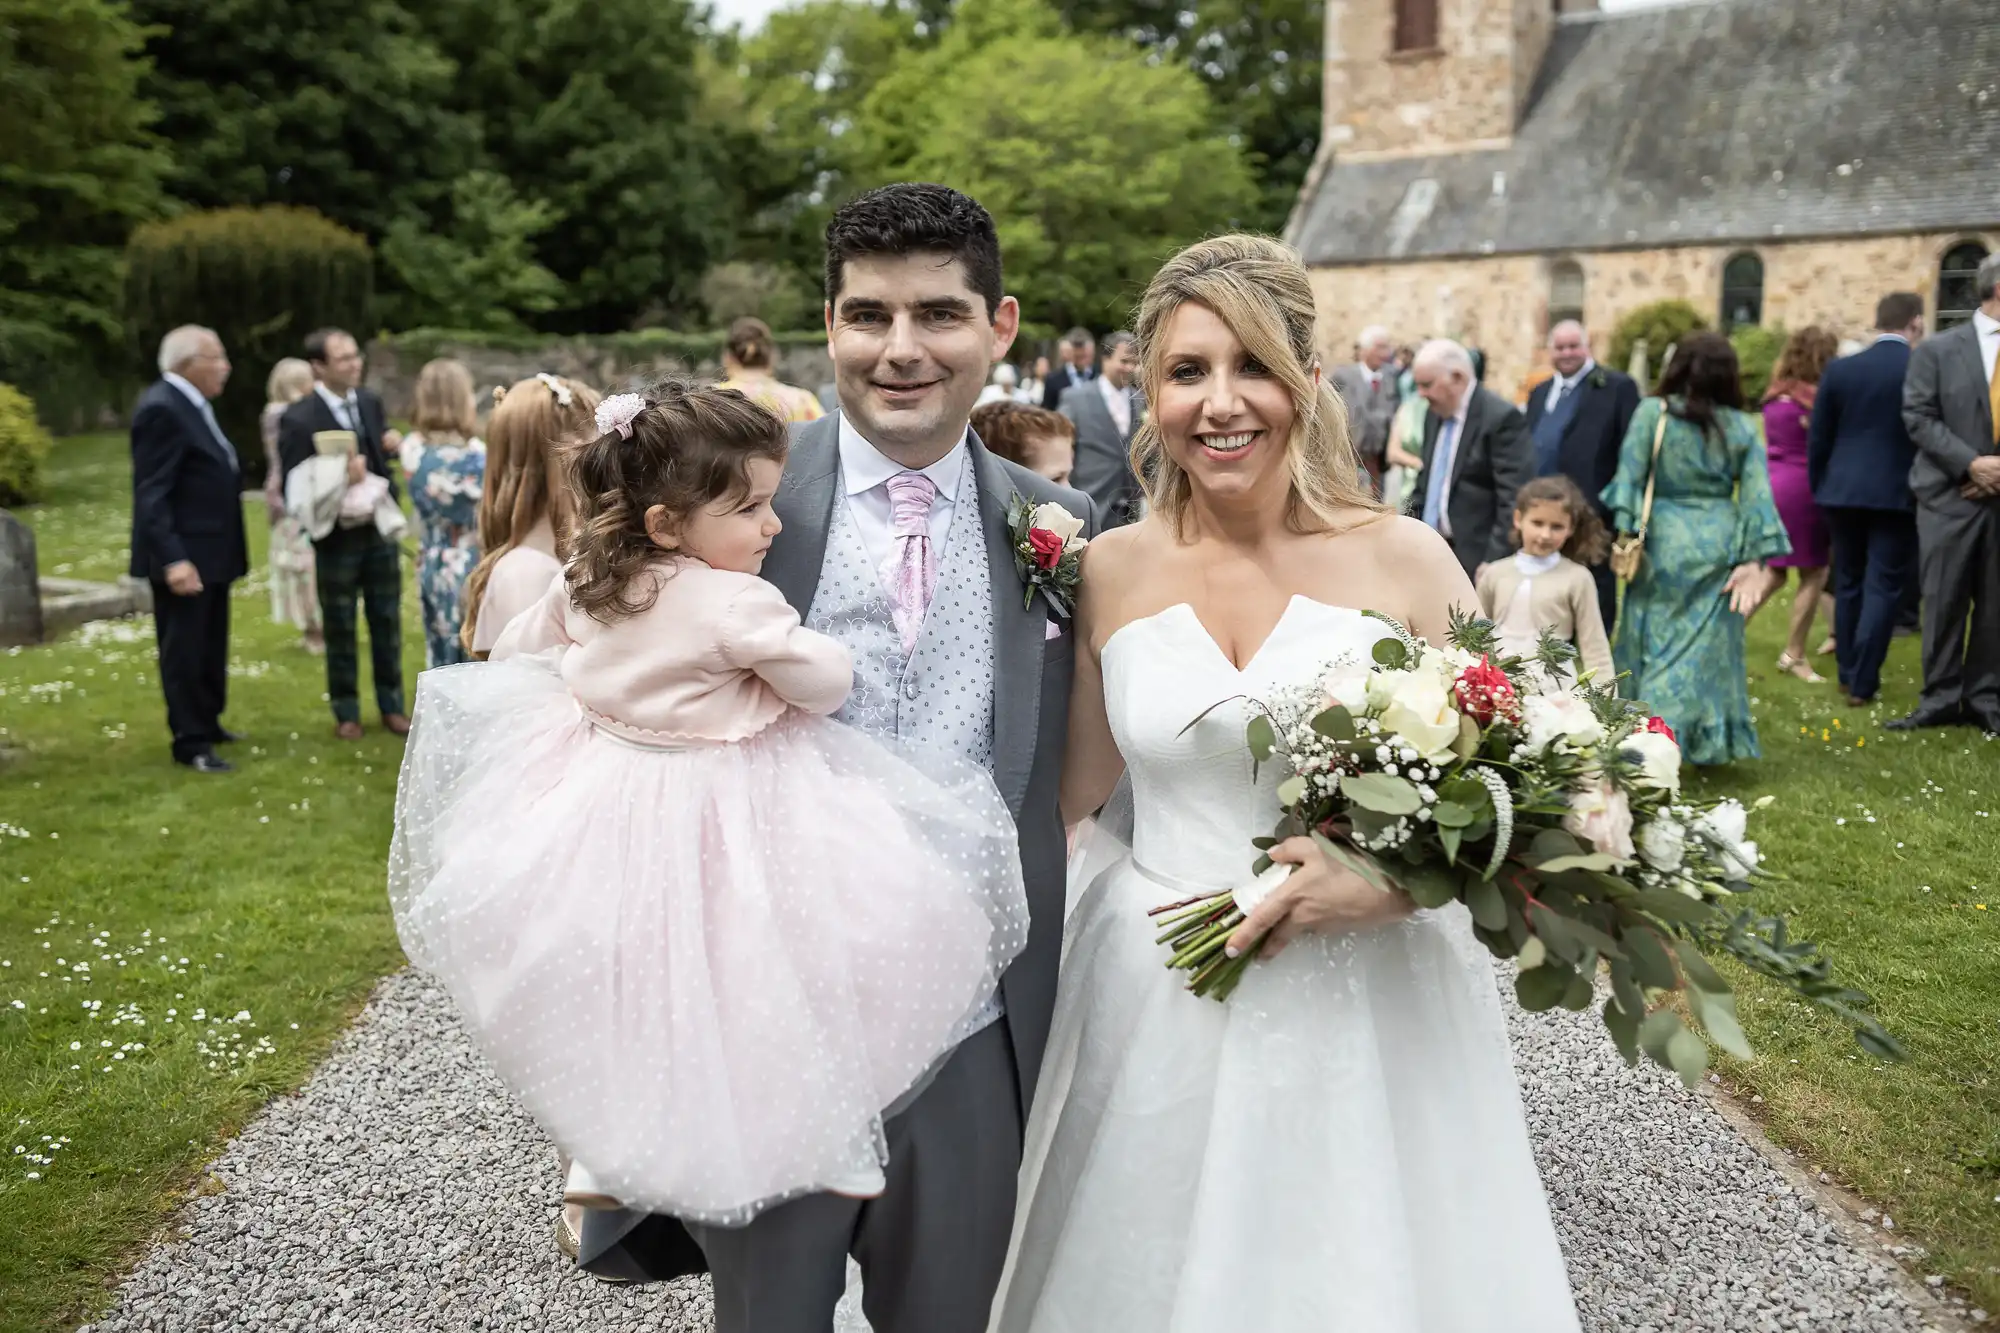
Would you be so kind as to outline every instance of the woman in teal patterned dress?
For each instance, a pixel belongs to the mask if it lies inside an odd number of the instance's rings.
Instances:
[[[1738,361],[1726,338],[1700,333],[1679,344],[1656,397],[1641,402],[1623,442],[1617,475],[1601,495],[1621,532],[1638,531],[1657,424],[1667,414],[1642,568],[1626,592],[1613,653],[1623,694],[1648,703],[1676,732],[1685,758],[1696,765],[1716,765],[1761,754],[1749,704],[1744,645],[1745,619],[1764,587],[1764,561],[1791,551],[1773,496],[1757,420],[1743,410]]]
[[[417,576],[429,668],[466,661],[460,642],[463,589],[480,556],[477,513],[485,476],[485,446],[476,436],[476,409],[470,372],[457,360],[437,359],[423,366],[415,391],[414,430],[400,448],[418,528]]]

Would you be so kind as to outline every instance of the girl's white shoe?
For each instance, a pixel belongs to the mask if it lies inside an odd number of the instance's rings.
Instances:
[[[615,1197],[604,1191],[592,1175],[579,1161],[571,1160],[566,1173],[563,1195],[563,1203],[591,1209],[614,1210],[622,1208],[623,1204]]]

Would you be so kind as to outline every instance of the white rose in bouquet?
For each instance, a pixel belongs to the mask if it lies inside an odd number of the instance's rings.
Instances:
[[[1760,855],[1755,842],[1747,840],[1747,812],[1741,804],[1732,798],[1724,800],[1700,817],[1696,825],[1696,832],[1705,838],[1716,850],[1723,872],[1733,878],[1746,879],[1760,866]]]
[[[1420,669],[1434,672],[1447,681],[1455,680],[1458,674],[1466,668],[1475,665],[1479,659],[1461,649],[1449,645],[1442,647],[1425,645],[1420,660]]]
[[[1400,736],[1426,760],[1437,761],[1449,756],[1460,733],[1460,720],[1445,682],[1434,672],[1420,670],[1415,672],[1377,673],[1376,681],[1389,674],[1401,677],[1390,690],[1379,718],[1384,728]],[[1375,688],[1371,682],[1370,697],[1375,698]]]
[[[1083,519],[1071,514],[1061,505],[1049,501],[1037,506],[1030,515],[1029,526],[1048,530],[1063,540],[1065,553],[1081,548],[1086,543],[1081,534],[1085,525]]]
[[[1685,855],[1686,832],[1680,822],[1669,815],[1661,814],[1650,820],[1639,829],[1637,837],[1637,850],[1643,861],[1650,867],[1665,874],[1672,874],[1681,868]]]
[[[1677,743],[1665,734],[1641,731],[1628,736],[1619,746],[1620,752],[1637,756],[1639,770],[1634,780],[1640,786],[1679,792],[1681,756]]]
[[[1570,792],[1569,801],[1570,810],[1563,820],[1564,829],[1587,843],[1597,852],[1628,863],[1634,856],[1632,816],[1627,798],[1609,779],[1599,777]]]
[[[1320,683],[1329,704],[1339,704],[1353,713],[1360,713],[1369,706],[1369,690],[1374,673],[1364,664],[1342,664],[1329,670]]]
[[[1585,699],[1567,693],[1531,695],[1523,701],[1523,722],[1529,749],[1540,752],[1560,740],[1566,741],[1574,749],[1582,749],[1602,741],[1606,734]]]

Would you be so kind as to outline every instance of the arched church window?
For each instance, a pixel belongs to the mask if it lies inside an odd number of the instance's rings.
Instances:
[[[1755,252],[1741,252],[1730,257],[1724,265],[1722,280],[1721,323],[1724,333],[1742,326],[1761,324],[1765,265]]]
[[[1977,241],[1964,241],[1948,249],[1940,262],[1935,301],[1936,316],[1935,327],[1940,332],[1969,320],[1980,304],[1975,290],[1976,270],[1989,254],[1987,247]]]
[[[1574,260],[1561,260],[1551,265],[1548,307],[1548,327],[1552,329],[1565,320],[1583,320],[1586,293],[1585,278],[1581,264]]]
[[[1436,49],[1439,45],[1439,0],[1395,0],[1395,19],[1394,49],[1399,52],[1424,51]]]

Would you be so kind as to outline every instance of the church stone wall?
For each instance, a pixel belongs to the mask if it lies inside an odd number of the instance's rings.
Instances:
[[[1506,142],[1512,135],[1554,24],[1550,0],[1439,0],[1439,47],[1429,52],[1394,52],[1395,0],[1327,0],[1322,114],[1329,148],[1347,157],[1441,152]]]
[[[1967,235],[1950,233],[1728,246],[1413,261],[1399,264],[1329,267],[1314,270],[1321,351],[1331,365],[1350,360],[1354,336],[1368,324],[1381,323],[1400,341],[1418,342],[1429,336],[1451,336],[1482,348],[1488,357],[1487,387],[1517,398],[1529,373],[1544,363],[1550,266],[1559,259],[1574,259],[1584,270],[1586,322],[1599,355],[1607,351],[1613,326],[1628,310],[1654,300],[1687,299],[1713,322],[1720,314],[1722,264],[1733,254],[1752,249],[1765,263],[1763,324],[1794,329],[1817,322],[1845,337],[1865,337],[1872,325],[1875,302],[1892,290],[1921,293],[1928,308],[1935,300],[1938,263],[1945,250]],[[2000,233],[1983,237],[1989,247],[2000,250]]]

